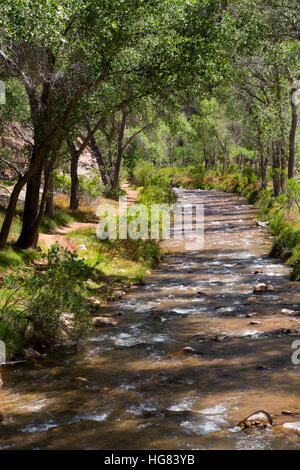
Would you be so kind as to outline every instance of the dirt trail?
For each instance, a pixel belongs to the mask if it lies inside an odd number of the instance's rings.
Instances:
[[[65,236],[65,235],[70,233],[79,229],[95,228],[96,229],[97,223],[74,222],[70,224],[59,228],[54,230],[49,233],[41,233],[39,237],[39,242],[46,246],[48,248],[57,242],[62,246],[67,249],[71,251],[75,251],[79,248],[75,241]],[[138,191],[131,189],[126,182],[122,187],[127,193],[127,207],[132,204],[136,202],[138,195]]]

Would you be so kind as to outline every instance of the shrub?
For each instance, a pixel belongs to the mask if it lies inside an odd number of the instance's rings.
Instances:
[[[18,337],[22,337],[24,343],[28,342],[39,345],[51,346],[62,337],[62,330],[74,339],[84,334],[88,328],[88,321],[84,296],[84,280],[91,276],[93,270],[74,254],[55,243],[44,257],[45,264],[41,270],[39,265],[31,269],[23,269],[5,276],[2,290],[1,307],[1,318],[5,325],[6,331],[13,329]],[[64,319],[64,315],[67,311],[70,317],[68,325]]]
[[[255,188],[257,189],[252,190],[248,195],[247,199],[250,204],[254,204],[258,201],[259,197],[260,194],[259,189]]]
[[[118,199],[122,196],[124,196],[127,194],[126,191],[120,188],[115,189],[105,188],[102,191],[103,196],[109,199],[116,200],[120,200]]]
[[[134,172],[134,183],[139,187],[144,186],[147,178],[154,176],[158,174],[158,170],[153,164],[149,163],[137,167]]]
[[[174,204],[177,200],[177,196],[172,187],[169,178],[165,176],[159,175],[149,177],[146,179],[144,188],[141,190],[138,202],[142,204],[148,205],[155,204],[162,204],[164,203],[169,204]]]
[[[292,178],[287,181],[287,183],[284,188],[284,193],[277,198],[277,200],[283,209],[284,209],[289,213],[291,212],[294,207],[296,207],[299,212],[300,208],[300,183],[298,183],[296,178]]]

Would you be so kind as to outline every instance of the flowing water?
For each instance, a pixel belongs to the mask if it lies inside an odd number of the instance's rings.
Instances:
[[[36,364],[27,363],[4,366],[2,372],[4,385],[0,392],[0,409],[6,417],[0,427],[0,448],[25,449],[289,449],[300,448],[300,438],[294,434],[270,430],[242,431],[234,425],[252,412],[264,408],[277,417],[277,422],[294,419],[280,414],[285,410],[300,411],[300,367],[292,363],[292,342],[299,337],[300,317],[280,313],[285,308],[300,313],[299,302],[300,292],[299,283],[289,281],[289,268],[267,255],[272,240],[266,228],[256,225],[254,208],[234,196],[217,191],[179,191],[181,203],[205,203],[205,242],[203,250],[187,251],[179,241],[169,240],[164,246],[170,251],[157,271],[149,277],[144,285],[132,290],[118,302],[114,302],[102,312],[111,315],[120,314],[120,327],[100,330],[77,352],[71,347],[66,347]],[[274,285],[274,292],[257,295],[251,300],[254,284],[262,282]],[[195,355],[177,351],[189,346],[200,353]],[[249,312],[259,313],[255,319],[246,317]],[[254,320],[260,323],[249,324]]]

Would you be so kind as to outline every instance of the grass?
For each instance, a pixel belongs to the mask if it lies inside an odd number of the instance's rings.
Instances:
[[[82,222],[93,222],[97,220],[94,210],[82,204],[77,211],[71,211],[68,206],[69,200],[66,196],[60,195],[56,195],[55,200],[56,214],[54,219],[44,216],[41,226],[41,233],[48,233],[57,228],[65,226],[77,221]],[[4,271],[11,267],[15,267],[30,263],[35,259],[39,258],[39,252],[35,250],[20,250],[13,247],[20,233],[22,225],[22,205],[18,204],[15,216],[14,216],[10,232],[6,249],[0,252],[0,270]],[[2,205],[0,208],[0,226],[2,225],[5,215],[6,208]],[[40,243],[41,249],[46,249]]]
[[[96,235],[94,229],[90,228],[86,229],[80,229],[70,233],[66,236],[75,240],[78,246],[83,245],[85,248],[78,250],[80,256],[86,259],[86,263],[94,267],[97,271],[102,273],[111,282],[119,282],[123,283],[142,282],[148,271],[159,263],[161,256],[159,245],[155,241],[147,240],[99,240]]]

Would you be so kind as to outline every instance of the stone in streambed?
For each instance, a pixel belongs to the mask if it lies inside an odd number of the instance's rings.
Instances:
[[[300,434],[300,423],[299,421],[297,422],[287,422],[280,425],[277,425],[273,428],[277,431],[279,431],[287,433],[294,433],[299,436]]]
[[[248,297],[245,301],[245,303],[254,302],[258,302],[259,300],[255,297],[251,296],[253,297]]]
[[[259,283],[255,285],[253,289],[253,293],[261,293],[270,292],[274,291],[274,287],[273,286],[269,284],[269,285],[263,283]]]
[[[259,313],[255,312],[251,312],[246,315],[248,318],[253,318],[259,315]]]
[[[281,309],[281,313],[285,315],[297,315],[297,312],[293,310],[287,309]]]
[[[98,327],[116,327],[119,325],[120,321],[113,318],[107,317],[96,317],[92,319],[92,322],[93,326]]]
[[[244,429],[246,429],[252,427],[268,427],[272,426],[273,423],[272,418],[269,412],[265,410],[258,410],[253,413],[236,425]]]
[[[182,352],[186,354],[197,355],[201,355],[204,354],[200,351],[198,351],[191,347],[184,347],[182,350]]]
[[[116,290],[118,291],[114,291],[113,294],[115,298],[119,298],[127,294],[126,293],[124,290]]]
[[[248,325],[254,325],[252,326],[256,325],[260,325],[261,323],[261,321],[252,321],[248,323],[250,324]]]
[[[192,355],[200,355],[204,354],[200,351],[198,351],[191,347],[185,347],[171,353],[173,355],[183,354]]]
[[[88,382],[88,379],[84,377],[79,377],[81,376],[77,377],[76,376],[75,381],[85,383],[83,382]]]
[[[223,342],[227,337],[226,335],[222,334],[217,334],[213,339],[218,342]]]
[[[37,351],[30,347],[24,349],[25,357],[27,359],[35,359],[43,357],[44,356]]]
[[[207,296],[207,294],[205,292],[199,291],[198,292],[197,291],[195,295],[200,296]]]

